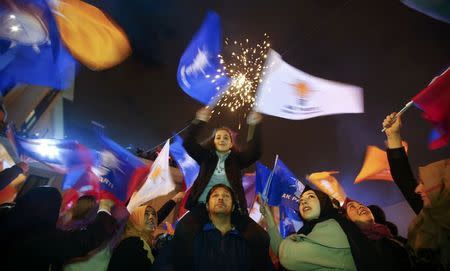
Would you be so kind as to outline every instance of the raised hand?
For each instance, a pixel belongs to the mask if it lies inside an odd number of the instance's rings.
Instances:
[[[400,133],[401,125],[401,120],[400,116],[395,117],[397,113],[393,112],[384,119],[383,124],[387,138],[387,142],[388,148],[398,148],[402,147],[402,141]]]
[[[260,113],[253,111],[252,111],[248,114],[247,119],[247,124],[250,125],[255,125],[261,122],[263,117],[262,116]]]
[[[196,114],[196,119],[206,122],[208,122],[211,117],[212,111],[209,107],[203,107],[197,111]]]
[[[172,200],[177,203],[180,202],[181,202],[185,195],[185,192],[178,192],[174,197],[173,195]]]
[[[387,136],[398,134],[400,134],[401,122],[401,118],[400,116],[396,117],[396,112],[393,112],[385,118],[382,124],[383,124],[383,127]]]

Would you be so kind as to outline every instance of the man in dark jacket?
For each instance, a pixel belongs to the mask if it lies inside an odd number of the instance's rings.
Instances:
[[[243,238],[238,230],[232,225],[232,214],[236,206],[235,196],[232,190],[227,185],[219,184],[213,187],[209,192],[207,196],[206,207],[210,221],[203,226],[202,230],[196,237],[194,241],[194,256],[193,258],[195,271],[212,270],[221,271],[244,270],[251,270],[250,257],[250,252],[247,243]]]

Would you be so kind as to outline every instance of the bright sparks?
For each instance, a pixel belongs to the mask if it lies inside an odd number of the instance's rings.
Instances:
[[[218,89],[220,97],[216,97],[216,107],[221,108],[228,108],[232,113],[240,109],[249,110],[255,105],[255,95],[257,87],[265,73],[265,63],[267,56],[267,52],[270,47],[270,43],[268,42],[269,36],[264,33],[264,39],[262,44],[251,45],[248,39],[242,42],[235,41],[231,42],[225,38],[225,51],[231,51],[231,54],[226,59],[221,55],[218,56],[223,67],[222,69],[218,69],[216,76],[212,76],[213,80],[210,82],[215,83],[217,79],[223,76],[227,76],[230,80],[229,84],[226,86],[226,90],[222,92]]]

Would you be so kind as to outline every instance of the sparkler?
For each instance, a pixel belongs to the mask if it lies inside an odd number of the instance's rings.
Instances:
[[[266,68],[265,64],[267,56],[267,52],[270,47],[269,36],[265,33],[262,44],[258,43],[255,47],[251,45],[248,39],[242,42],[235,41],[230,42],[228,38],[225,39],[225,45],[231,50],[231,54],[227,62],[222,55],[218,55],[222,68],[217,70],[217,74],[207,77],[211,79],[211,83],[215,83],[217,79],[226,76],[231,79],[225,90],[221,91],[217,86],[218,95],[212,99],[215,106],[215,111],[220,115],[220,109],[224,108],[234,112],[243,109],[245,112],[253,108],[256,102],[255,95],[257,87],[265,73]]]

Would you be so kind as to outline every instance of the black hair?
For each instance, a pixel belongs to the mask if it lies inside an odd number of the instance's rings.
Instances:
[[[237,198],[233,190],[228,186],[224,184],[220,183],[215,185],[214,185],[209,191],[206,198],[206,204],[208,203],[211,196],[214,191],[219,188],[223,188],[225,189],[231,194],[233,205],[236,205],[237,203],[236,198],[237,200]]]
[[[368,205],[370,206],[366,206],[369,208],[373,215],[376,223],[383,224],[387,223],[386,222],[386,216],[382,208],[377,205]]]
[[[225,184],[220,183],[215,185],[209,190],[209,191],[207,195],[205,204],[208,205],[209,200],[212,194],[215,190],[219,188],[223,188],[227,190],[231,195],[232,203],[233,203],[232,214],[231,213],[232,219],[231,218],[233,224],[234,223],[239,215],[241,211],[237,196],[233,189]]]

